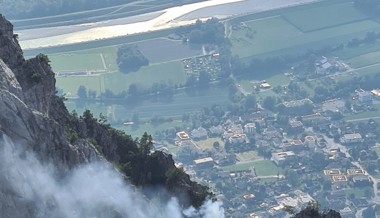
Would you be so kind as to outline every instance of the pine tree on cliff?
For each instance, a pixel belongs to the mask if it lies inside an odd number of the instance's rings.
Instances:
[[[316,202],[310,202],[307,207],[302,210],[296,214],[291,217],[294,218],[341,218],[340,214],[337,211],[333,210],[321,210],[318,203]],[[290,211],[291,213],[291,209],[289,209]]]

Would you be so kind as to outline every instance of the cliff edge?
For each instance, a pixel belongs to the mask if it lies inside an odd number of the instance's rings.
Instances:
[[[14,142],[23,146],[28,150],[33,151],[41,162],[52,164],[57,168],[62,175],[81,164],[99,161],[108,161],[118,168],[132,184],[143,187],[150,186],[164,186],[171,196],[178,196],[182,205],[199,207],[209,194],[206,188],[191,181],[188,175],[174,166],[174,161],[170,155],[158,152],[149,155],[143,148],[151,144],[151,136],[145,135],[138,141],[134,140],[128,135],[93,117],[89,110],[80,116],[68,112],[64,104],[64,99],[56,95],[54,72],[50,67],[48,57],[42,54],[28,60],[24,59],[22,50],[18,42],[18,36],[14,34],[12,24],[0,15],[0,135],[6,135]],[[33,207],[33,202],[28,202],[10,190],[9,179],[0,174],[0,209],[3,218],[34,217],[29,214]]]

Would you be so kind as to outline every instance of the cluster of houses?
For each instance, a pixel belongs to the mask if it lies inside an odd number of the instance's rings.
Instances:
[[[350,68],[349,67],[349,66],[342,61],[337,58],[338,57],[328,58],[322,55],[322,57],[318,59],[315,63],[315,68],[316,74],[321,75],[326,75],[335,73],[339,72],[343,72]]]
[[[185,72],[187,77],[189,77],[193,75],[197,78],[198,78],[201,71],[209,73],[210,77],[212,80],[216,78],[218,74],[221,70],[221,66],[219,60],[219,55],[218,51],[213,53],[202,56],[185,59],[182,61],[184,66]]]
[[[214,149],[201,152],[192,162],[190,169],[195,170],[194,175],[199,177],[199,172],[206,172],[203,176],[207,176],[207,172],[216,171],[217,178],[228,181],[241,193],[241,197],[228,199],[226,214],[232,217],[253,217],[257,218],[268,217],[284,217],[284,210],[287,206],[295,208],[302,208],[305,204],[322,195],[326,196],[325,201],[341,213],[343,218],[355,217],[357,211],[369,205],[368,198],[361,198],[357,197],[349,199],[347,190],[364,187],[373,190],[369,173],[361,168],[355,168],[345,152],[336,147],[337,144],[348,149],[355,148],[364,143],[371,144],[379,138],[379,133],[374,131],[372,124],[368,122],[359,128],[356,124],[344,122],[332,118],[333,114],[353,113],[361,108],[355,105],[371,105],[380,103],[380,90],[367,91],[360,89],[352,94],[353,103],[349,109],[346,101],[339,99],[330,99],[317,104],[307,98],[298,100],[286,101],[281,103],[281,116],[287,116],[287,123],[279,125],[278,115],[268,110],[261,108],[256,112],[239,116],[228,116],[218,125],[207,127],[200,127],[175,133],[175,144],[179,146],[190,146],[197,150],[201,150],[197,143],[210,138],[222,139],[227,146],[234,148],[230,151]],[[224,172],[222,167],[237,163],[236,154],[250,150],[263,151],[259,155],[263,158],[272,160],[279,170],[276,183],[270,185],[271,190],[267,192],[267,200],[257,200],[258,192],[253,188],[261,179],[256,175],[256,169],[252,167],[246,170]],[[330,190],[314,190],[310,192],[304,189],[293,191],[298,188],[291,186],[281,170],[290,168],[298,173],[306,173],[316,175],[332,184]],[[322,172],[313,170],[309,166],[298,163],[300,158],[309,159],[316,152],[322,153],[329,164]],[[328,62],[335,67],[343,67],[338,60],[334,62],[325,58],[320,61],[319,67],[324,68]],[[343,161],[349,162],[349,167],[339,168]],[[220,192],[218,196],[223,199],[224,193]],[[250,211],[253,204],[255,209]]]

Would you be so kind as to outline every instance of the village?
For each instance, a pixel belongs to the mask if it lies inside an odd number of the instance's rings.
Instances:
[[[247,217],[258,218],[287,216],[287,209],[298,211],[311,202],[317,201],[323,206],[337,210],[345,218],[353,217],[371,205],[380,204],[380,196],[378,192],[379,175],[380,125],[372,119],[363,119],[356,122],[345,122],[344,117],[348,114],[354,114],[376,110],[380,102],[380,89],[368,90],[358,89],[350,94],[350,103],[341,98],[328,99],[317,103],[308,98],[284,101],[271,110],[265,109],[259,102],[253,111],[240,114],[226,113],[217,125],[202,126],[192,129],[184,129],[165,139],[172,141],[179,151],[174,156],[177,166],[183,168],[193,179],[210,187],[217,198],[223,200],[227,217]],[[320,77],[341,74],[349,70],[348,66],[341,62],[328,63],[327,58],[323,57],[315,65],[315,73]],[[258,88],[264,91],[272,88],[265,80]],[[156,148],[162,150],[164,144],[156,143]],[[380,216],[380,209],[377,205],[376,213]],[[167,153],[171,149],[164,148]]]

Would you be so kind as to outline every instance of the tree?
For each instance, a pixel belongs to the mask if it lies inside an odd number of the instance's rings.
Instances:
[[[211,80],[211,77],[209,73],[205,71],[201,71],[199,75],[199,81],[198,79],[199,88],[208,88],[210,80]]]
[[[256,97],[253,95],[248,95],[247,97],[246,95],[245,101],[245,105],[244,103],[245,109],[246,111],[247,109],[247,111],[252,109],[255,110],[257,106],[257,104]]]
[[[320,152],[314,152],[311,156],[311,162],[313,167],[314,165],[314,168],[318,171],[323,170],[325,167],[327,163],[326,159],[324,154]]]
[[[298,213],[291,217],[294,218],[341,218],[341,216],[337,211],[331,210],[327,210],[321,211],[318,203],[316,202],[310,202],[307,207],[303,209]]]
[[[120,71],[125,73],[137,71],[143,66],[145,66],[149,65],[149,61],[141,52],[136,45],[124,45],[120,47],[119,48],[117,52],[117,64],[119,68]]]
[[[129,85],[128,90],[128,95],[131,100],[136,100],[139,94],[139,90],[137,85],[134,83],[133,83]]]
[[[87,90],[85,86],[81,85],[82,86],[79,86],[77,93],[77,94],[80,100],[81,99],[87,99]]]
[[[147,134],[145,131],[139,142],[140,148],[139,146],[140,152],[140,154],[144,155],[148,155],[153,146],[153,142],[152,136]]]
[[[362,217],[369,218],[375,218],[376,216],[375,217],[375,212],[372,206],[369,207],[364,210],[363,209],[362,216]]]
[[[220,145],[221,144],[217,141],[216,140],[213,144],[213,146],[215,149],[219,149]]]
[[[269,110],[272,110],[273,112],[276,102],[276,98],[272,96],[270,96],[266,97],[263,101],[263,107]]]

